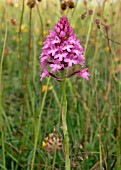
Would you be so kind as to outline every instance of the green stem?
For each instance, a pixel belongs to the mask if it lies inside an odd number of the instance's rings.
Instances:
[[[38,140],[40,131],[41,118],[44,106],[47,93],[47,92],[48,91],[46,90],[43,97],[42,103],[40,107],[40,111],[38,117],[37,126],[35,132],[35,136],[34,147],[32,160],[31,169],[32,170],[34,169],[34,165],[36,153]],[[50,81],[50,76],[47,81],[47,88],[48,90],[48,88]]]
[[[6,168],[6,164],[5,151],[5,143],[4,138],[5,140],[5,136],[4,132],[5,134],[4,129],[1,135],[2,135],[1,139],[2,137],[2,149],[3,161],[4,168]]]
[[[67,111],[67,107],[66,92],[66,78],[62,83],[62,117],[63,131],[64,135],[65,149],[65,164],[66,170],[70,170],[70,166],[69,151],[69,141],[68,132],[66,118]],[[64,71],[62,74],[63,78],[64,76]]]
[[[42,17],[40,12],[39,7],[36,2],[37,11],[40,19],[41,27],[41,31],[42,39],[42,43],[44,40],[44,36],[43,31],[44,33],[43,28],[43,22]]]
[[[53,163],[52,166],[52,170],[54,170],[55,166],[56,156],[56,150],[55,148],[54,153]]]
[[[25,5],[24,4],[24,0],[23,0],[22,5],[22,9],[20,21],[19,28],[18,41],[18,53],[20,64],[20,69],[22,78],[22,82],[24,82],[24,75],[23,66],[21,52],[21,42],[20,44],[21,40],[21,27],[23,20],[24,13]]]
[[[59,114],[59,118],[57,126],[57,130],[59,130],[61,117],[61,105],[62,101],[61,104],[56,93],[53,87],[52,91],[56,101],[59,108],[59,111],[60,109],[58,116]],[[52,170],[54,170],[55,166],[56,158],[56,154],[57,152],[55,148],[54,155],[52,168]],[[51,83],[50,84],[51,86]]]
[[[2,94],[3,90],[2,83],[2,78],[3,66],[4,56],[6,44],[8,31],[7,18],[7,14],[6,3],[5,5],[5,31],[4,40],[2,53],[0,61],[0,132],[2,132]]]
[[[96,0],[94,0],[94,3],[93,12],[89,26],[88,33],[87,34],[86,41],[84,49],[85,50],[84,57],[86,56],[86,52],[87,48],[90,35],[93,21],[95,13],[96,7]]]
[[[4,4],[5,10],[5,33],[3,47],[2,53],[0,61],[0,126],[1,140],[2,150],[3,164],[4,169],[6,169],[6,165],[5,150],[5,140],[4,142],[5,138],[5,133],[3,129],[2,114],[2,94],[3,90],[2,83],[3,66],[4,56],[6,44],[7,38],[8,29],[7,20],[7,14],[6,3]]]

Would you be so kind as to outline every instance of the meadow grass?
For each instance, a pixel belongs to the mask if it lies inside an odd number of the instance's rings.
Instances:
[[[44,170],[64,170],[65,162],[64,143],[62,139],[63,135],[61,115],[61,107],[62,103],[61,98],[62,92],[61,88],[62,84],[51,78],[47,78],[40,82],[40,63],[39,58],[43,42],[48,34],[48,30],[53,29],[55,24],[63,14],[67,16],[85,51],[84,55],[86,59],[86,66],[89,67],[90,79],[88,82],[84,80],[73,77],[66,80],[67,114],[67,122],[69,134],[69,145],[71,165],[72,170],[121,170],[121,78],[121,2],[118,0],[113,4],[110,0],[102,2],[97,5],[95,0],[91,3],[87,1],[87,3],[81,3],[77,0],[75,2],[75,8],[71,9],[68,8],[64,11],[61,10],[59,1],[45,1],[43,0],[36,5],[31,10],[27,5],[27,1],[23,0],[14,2],[6,0],[0,2],[0,169],[3,170],[37,170],[41,169]],[[54,134],[54,141],[60,139],[60,144],[62,144],[60,148],[51,143],[52,147],[51,152],[47,146],[47,138],[51,141]],[[14,23],[11,19],[16,19]],[[93,13],[89,14],[90,9]]]

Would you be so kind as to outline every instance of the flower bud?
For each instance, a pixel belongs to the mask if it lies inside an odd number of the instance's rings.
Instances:
[[[84,14],[82,14],[81,17],[81,19],[85,19],[86,15]]]
[[[88,11],[89,15],[92,15],[94,13],[92,12],[94,11],[90,10]]]

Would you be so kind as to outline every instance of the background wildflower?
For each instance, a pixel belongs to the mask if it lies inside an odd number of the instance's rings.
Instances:
[[[49,134],[49,137],[47,137],[46,136],[45,141],[42,142],[42,146],[45,147],[43,148],[47,150],[47,154],[49,154],[55,151],[55,150],[60,151],[60,150],[63,146],[63,136],[61,135],[57,135],[53,133]]]
[[[40,91],[45,92],[47,90],[47,86],[45,85],[43,85],[42,88],[42,90]]]
[[[42,46],[43,42],[42,44],[42,41],[38,41],[38,45],[41,46]]]
[[[19,6],[18,2],[17,4],[16,2],[14,5],[15,8],[18,8]]]
[[[27,32],[27,28],[25,24],[22,24],[21,27],[21,31],[23,32]]]
[[[46,145],[46,144],[43,140],[42,145],[44,148]]]
[[[109,46],[108,45],[105,49],[105,51],[109,52],[110,48],[109,50]]]
[[[54,89],[53,88],[52,84],[51,87],[50,85],[48,89],[50,90]]]
[[[45,85],[43,85],[42,88],[42,90],[40,91],[45,92],[47,90],[47,86]],[[48,90],[52,90],[53,88],[52,84],[51,86],[48,87]]]
[[[36,26],[35,31],[38,36],[40,34],[40,30],[39,27],[37,27]]]
[[[12,18],[11,21],[11,23],[14,27],[16,24],[16,19]]]

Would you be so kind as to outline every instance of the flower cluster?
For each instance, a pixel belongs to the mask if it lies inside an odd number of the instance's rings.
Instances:
[[[47,154],[49,154],[55,151],[55,150],[60,151],[60,150],[63,146],[63,136],[61,135],[57,135],[52,133],[48,135],[50,136],[48,137],[47,138],[46,136],[45,141],[42,142],[42,146],[47,150]]]
[[[59,81],[63,81],[64,79],[65,78],[59,78],[55,76],[56,71],[61,72],[64,70],[68,70],[69,71],[72,66],[80,64],[82,66],[84,66],[85,58],[83,57],[83,53],[84,51],[81,45],[80,46],[80,41],[76,39],[77,34],[74,34],[73,30],[70,25],[68,21],[67,17],[63,16],[54,27],[54,31],[51,30],[49,31],[50,35],[46,37],[46,39],[42,48],[42,53],[40,57],[41,69],[42,74],[41,75],[41,82],[43,78],[47,76],[51,76],[55,78],[55,79]],[[66,78],[78,73],[78,75],[88,80],[89,73],[87,72],[88,70],[88,68],[86,68],[82,70],[75,70],[73,73],[66,75],[65,79]],[[50,72],[47,70],[51,70]]]

